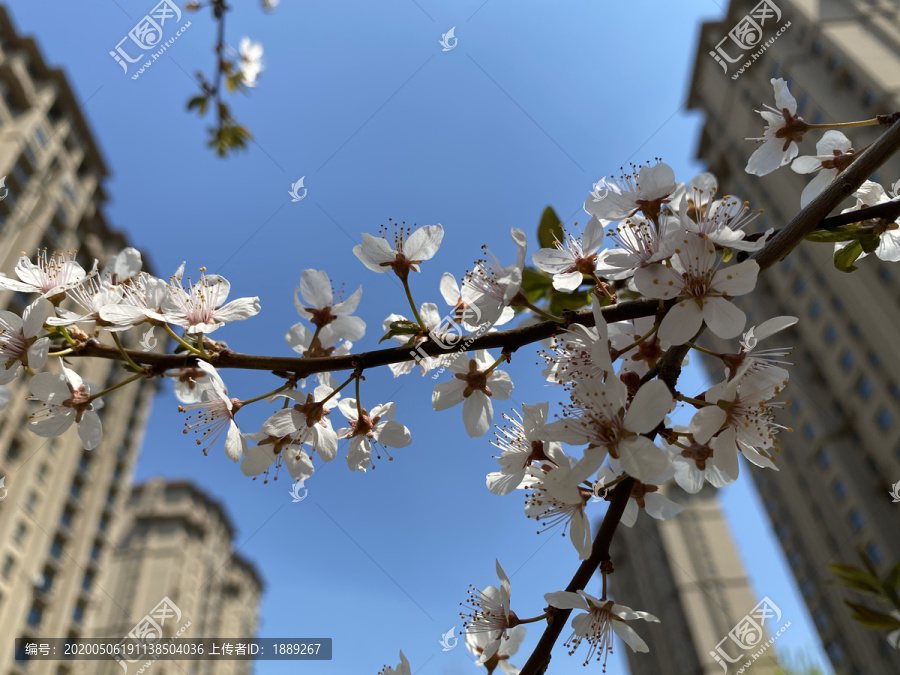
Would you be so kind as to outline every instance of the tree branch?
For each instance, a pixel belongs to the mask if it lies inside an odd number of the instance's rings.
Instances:
[[[237,368],[249,370],[282,371],[295,373],[300,377],[306,377],[315,373],[372,368],[412,360],[412,347],[400,347],[336,356],[307,358],[252,355],[225,350],[211,355],[210,362],[217,368]],[[552,320],[526,326],[483,335],[466,344],[451,349],[430,339],[419,346],[420,350],[431,357],[454,352],[498,348],[514,351],[521,347],[553,336],[563,328]],[[197,358],[189,354],[165,354],[126,350],[126,354],[137,363],[151,366],[161,371],[194,366]],[[657,300],[642,299],[605,307],[601,310],[606,321],[613,322],[654,315],[660,306]],[[115,347],[104,345],[95,339],[74,348],[73,356],[86,356],[122,360],[122,354]],[[596,325],[591,309],[568,314],[568,325],[575,323],[590,327]]]

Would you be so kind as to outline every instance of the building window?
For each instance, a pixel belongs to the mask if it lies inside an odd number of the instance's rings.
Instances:
[[[862,103],[865,108],[869,108],[872,107],[877,99],[877,95],[871,90],[866,90],[863,94]]]
[[[848,330],[852,337],[857,338],[862,338],[862,333],[860,327],[855,322],[851,322],[848,326]]]
[[[805,290],[808,282],[804,279],[797,278],[794,283],[794,290],[796,294],[801,295]]]
[[[837,296],[831,296],[831,304],[834,310],[840,312],[844,312],[844,304],[842,300]]]
[[[855,509],[851,509],[849,515],[849,519],[852,529],[856,532],[862,529],[865,523],[864,519],[862,515],[859,511]]]
[[[42,463],[39,468],[37,474],[37,479],[39,483],[44,484],[47,474],[49,470],[49,466],[45,463]]]
[[[846,484],[840,479],[834,479],[836,480],[832,483],[832,487],[835,494],[840,500],[846,497],[847,491]]]
[[[833,344],[837,338],[837,333],[836,328],[830,323],[826,325],[824,332],[824,338],[827,344]]]
[[[82,589],[86,591],[92,587],[93,581],[93,577],[90,573],[86,573],[83,578],[82,583]]]
[[[892,397],[896,399],[900,399],[900,386],[894,381],[889,382],[887,387],[889,392]]]
[[[873,391],[873,387],[871,383],[867,378],[863,377],[859,382],[857,388],[857,392],[861,399],[866,400],[872,395]]]
[[[875,564],[879,564],[882,558],[881,552],[878,546],[875,543],[871,542],[865,546],[865,552],[869,559]]]
[[[877,353],[873,351],[869,351],[867,356],[869,361],[871,365],[877,368],[882,365],[882,361],[880,357]]]
[[[95,542],[92,547],[90,555],[92,561],[96,561],[100,558],[101,549],[99,543]]]
[[[52,544],[50,549],[50,553],[51,557],[58,560],[61,556],[63,552],[63,546],[59,540],[55,540]]]
[[[21,447],[18,439],[14,437],[11,441],[6,454],[6,458],[8,462],[15,462],[21,454]]]
[[[800,587],[801,591],[804,597],[809,598],[815,594],[816,589],[814,584],[809,579],[805,579],[801,582]]]
[[[842,664],[844,657],[844,652],[841,646],[836,642],[831,642],[826,646],[826,651],[834,664]]]
[[[8,554],[5,558],[3,564],[1,569],[0,567],[0,575],[4,580],[9,580],[16,561],[14,557]]]
[[[893,421],[892,416],[886,408],[880,408],[876,416],[876,422],[878,426],[882,431],[886,431],[891,428]]]
[[[828,617],[826,613],[820,609],[816,609],[813,613],[814,622],[819,629],[822,630],[826,629],[829,625],[829,621]]]
[[[892,274],[890,270],[887,266],[883,266],[878,268],[878,276],[881,281],[885,283],[890,283],[892,279]]]
[[[802,565],[803,561],[802,556],[796,551],[791,551],[788,555],[788,559],[790,564],[792,568],[797,569]]]
[[[847,349],[843,349],[840,355],[840,363],[841,367],[845,370],[850,370],[853,366],[855,362],[855,359],[851,351]]]
[[[35,491],[31,491],[26,501],[25,509],[28,513],[33,514],[36,508],[39,501],[39,496]]]
[[[810,303],[808,311],[810,318],[818,318],[822,311],[822,305],[818,300],[814,300]]]
[[[816,429],[813,425],[809,423],[805,423],[803,427],[803,432],[805,437],[809,440],[815,439],[816,434]]]
[[[816,111],[813,117],[813,124],[821,124],[826,121],[826,117],[822,111]]]
[[[828,468],[830,465],[830,456],[826,450],[821,450],[817,455],[817,461],[821,468]]]
[[[86,607],[83,602],[79,602],[76,606],[74,611],[72,617],[73,622],[77,623],[82,621],[85,611]]]

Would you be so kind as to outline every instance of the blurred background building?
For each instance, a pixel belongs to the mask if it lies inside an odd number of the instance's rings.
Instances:
[[[84,450],[74,428],[58,438],[44,439],[27,430],[28,415],[36,408],[27,402],[27,383],[21,378],[8,385],[12,396],[0,419],[0,530],[0,675],[63,675],[86,663],[94,674],[99,662],[62,663],[58,661],[26,662],[23,654],[14,654],[14,638],[49,637],[91,637],[86,625],[108,626],[116,636],[128,621],[114,611],[124,608],[138,619],[166,595],[185,604],[195,628],[191,635],[253,636],[261,582],[248,562],[229,555],[232,527],[219,507],[187,484],[137,489],[129,506],[131,482],[157,382],[143,379],[108,396],[99,412],[103,425],[103,441],[94,451]],[[47,67],[33,39],[18,36],[4,8],[0,6],[0,177],[5,176],[5,189],[0,187],[0,271],[11,276],[21,252],[77,251],[77,260],[88,270],[96,258],[102,264],[129,244],[122,234],[110,228],[103,216],[105,163],[62,71]],[[78,364],[79,375],[102,389],[128,375],[116,362],[87,358]],[[176,579],[173,559],[167,558],[179,536],[187,540],[179,551],[197,555]],[[0,308],[20,313],[30,299],[29,295],[0,290]],[[122,336],[126,346],[138,348],[138,332]],[[108,577],[119,595],[104,591],[98,578]],[[135,555],[154,555],[143,567],[134,567]],[[243,673],[242,661],[215,672]],[[126,537],[125,548],[112,555],[120,532]],[[176,517],[177,509],[196,511]],[[141,605],[153,595],[158,595],[148,607]]]
[[[762,347],[795,346],[787,397],[794,403],[781,422],[793,426],[793,434],[783,433],[777,471],[750,470],[836,673],[857,675],[900,672],[900,653],[890,648],[882,635],[865,629],[853,620],[844,600],[864,601],[863,597],[836,583],[827,566],[832,561],[859,565],[856,547],[863,549],[883,575],[900,560],[900,511],[889,496],[890,484],[900,479],[900,361],[896,359],[900,316],[900,279],[895,268],[870,254],[853,274],[843,274],[832,267],[832,245],[807,243],[760,278],[756,293],[737,299],[748,314],[748,327],[778,314],[796,315],[801,321]],[[766,212],[759,220],[760,228],[781,227],[799,210],[799,196],[809,179],[785,168],[762,179],[745,174],[744,168],[754,145],[739,138],[759,136],[765,122],[752,109],[775,104],[770,78],[785,78],[798,104],[798,114],[811,123],[863,120],[900,109],[900,26],[897,1],[777,0],[780,20],[770,13],[760,45],[791,23],[756,61],[752,57],[759,47],[742,51],[727,35],[749,15],[761,18],[757,2],[732,1],[723,21],[703,24],[687,106],[705,113],[705,121],[697,153],[719,180],[719,194],[734,194]],[[860,151],[878,135],[878,128],[848,129],[854,147]],[[900,159],[894,157],[875,177],[888,187],[900,177]],[[719,44],[737,62],[724,66],[711,55]],[[799,154],[814,155],[814,145],[822,133],[809,133]],[[710,384],[720,377],[721,364],[711,364]],[[715,347],[734,351],[734,347],[705,336]]]
[[[678,675],[710,675],[723,673],[722,666],[711,654],[720,646],[729,656],[737,657],[740,651],[728,637],[729,633],[757,604],[717,498],[717,491],[708,485],[692,496],[671,483],[662,487],[664,495],[684,508],[673,520],[659,521],[641,512],[633,528],[619,527],[612,544],[612,558],[616,564],[615,581],[617,587],[628,588],[628,606],[656,615],[661,622],[642,625],[640,632],[651,650],[647,653],[636,653],[626,649],[631,675],[651,675],[670,672],[676,663]],[[764,652],[752,665],[754,675],[773,675],[778,672],[775,657],[777,644]],[[748,661],[755,649],[739,660],[739,665]],[[766,625],[770,634],[781,624]]]
[[[252,637],[256,633],[258,608],[263,584],[253,564],[232,550],[234,529],[223,507],[189,482],[165,482],[161,479],[153,479],[134,488],[128,503],[120,541],[100,574],[99,584],[106,591],[99,598],[87,622],[89,635],[94,637],[127,636],[146,614],[153,618],[153,610],[166,597],[177,609],[177,616],[171,615],[161,628],[167,637]],[[162,675],[185,673],[192,675],[249,675],[253,662],[236,660],[211,662],[189,661],[161,661],[153,666],[153,672]],[[76,664],[84,675],[111,675],[122,672],[117,663],[86,661]],[[142,659],[133,666],[140,668]]]

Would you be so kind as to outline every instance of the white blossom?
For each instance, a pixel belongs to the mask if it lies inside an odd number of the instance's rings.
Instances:
[[[463,402],[463,420],[468,436],[475,438],[482,436],[487,432],[493,419],[492,399],[507,400],[513,391],[513,382],[506,371],[493,369],[494,360],[487,351],[480,350],[469,356],[461,354],[449,361],[446,368],[454,375],[451,380],[437,384],[434,389],[432,399],[433,408],[437,411],[445,410]]]
[[[756,111],[768,122],[761,137],[744,139],[755,140],[762,143],[752,154],[745,169],[748,174],[764,176],[789,163],[799,154],[799,143],[809,126],[797,115],[797,104],[783,78],[773,78],[769,81],[773,84],[776,106],[765,105],[766,110]]]
[[[604,178],[595,185],[595,192],[584,202],[584,210],[598,219],[612,221],[633,217],[640,210],[645,217],[652,219],[656,218],[669,197],[676,189],[674,172],[670,166],[661,161],[652,166],[644,165],[639,168],[635,167],[631,174],[624,174],[617,180],[608,181]]]
[[[494,326],[503,315],[504,311],[520,293],[526,258],[527,239],[523,231],[517,228],[511,228],[511,236],[517,247],[517,259],[515,264],[504,267],[492,252],[484,248],[487,258],[477,261],[474,269],[466,275],[463,281],[463,292],[472,292],[474,298],[471,303],[477,308],[483,321]]]
[[[67,368],[60,357],[61,374],[39,373],[31,378],[30,385],[32,396],[43,402],[44,406],[30,416],[29,429],[39,436],[48,438],[58,436],[70,428],[73,423],[77,424],[78,434],[85,449],[91,450],[97,447],[102,439],[102,425],[97,410],[103,406],[101,399],[91,399],[91,385],[85,383],[77,373]]]
[[[171,293],[164,302],[164,316],[166,321],[184,327],[187,333],[212,333],[227,322],[245,320],[257,314],[260,310],[259,297],[240,298],[224,304],[230,291],[230,283],[219,275],[210,275],[202,274],[197,284],[190,284],[186,290],[182,284],[184,262],[171,279],[170,284]]]
[[[498,652],[503,641],[509,640],[508,630],[518,624],[518,616],[510,609],[511,583],[497,559],[496,570],[500,583],[500,589],[490,585],[482,591],[470,585],[467,595],[468,613],[461,613],[467,634],[484,634],[480,663],[484,664]]]
[[[793,160],[791,167],[794,172],[801,174],[818,173],[802,192],[800,205],[803,209],[830,184],[838,174],[848,167],[857,156],[850,141],[842,132],[835,130],[828,130],[816,144],[816,156],[800,156]]]
[[[635,611],[630,608],[605,599],[598,599],[582,590],[575,593],[563,591],[545,594],[545,601],[552,606],[561,609],[579,609],[585,612],[574,617],[571,624],[573,633],[564,644],[574,653],[584,639],[589,643],[589,650],[584,663],[585,667],[596,653],[597,662],[602,660],[605,671],[607,657],[613,650],[613,634],[617,635],[635,652],[649,652],[649,647],[627,622],[639,619],[650,622],[659,622],[658,618],[646,612]]]
[[[661,322],[658,334],[664,344],[678,345],[692,339],[704,323],[719,337],[732,338],[740,333],[746,322],[745,314],[726,298],[746,294],[755,288],[759,267],[755,260],[749,260],[720,269],[720,261],[712,243],[690,234],[682,241],[683,247],[677,250],[672,267],[656,264],[638,270],[634,280],[635,286],[646,297],[663,299],[678,298],[678,302],[667,313]]]
[[[197,445],[202,446],[204,455],[208,455],[208,450],[215,444],[222,433],[226,431],[225,450],[226,456],[237,464],[248,447],[246,441],[234,420],[234,415],[240,407],[240,400],[228,396],[224,383],[213,366],[204,361],[199,361],[198,366],[205,371],[209,379],[209,386],[202,390],[201,398],[199,402],[177,407],[180,412],[193,412],[186,418],[184,434],[192,431],[200,436],[196,440]]]
[[[363,243],[354,247],[353,252],[368,269],[378,273],[383,273],[393,270],[401,279],[406,280],[410,271],[419,272],[419,266],[423,261],[431,259],[439,249],[444,233],[441,224],[425,226],[414,230],[403,223],[397,225],[392,222],[389,229],[383,229],[380,237],[375,237],[367,233],[363,233]],[[393,241],[393,247],[388,240],[388,236]]]
[[[633,276],[638,269],[669,258],[673,255],[684,234],[684,228],[678,218],[662,214],[660,218],[659,229],[648,219],[636,216],[624,220],[608,232],[610,239],[616,243],[616,247],[603,250],[598,255],[596,266],[598,275],[609,280],[620,280]]]
[[[578,238],[569,234],[565,235],[563,241],[557,241],[554,248],[542,248],[532,255],[532,261],[537,268],[553,275],[553,288],[562,291],[576,291],[582,283],[585,275],[591,276],[595,270],[597,254],[603,242],[604,234],[603,228],[609,222],[595,218],[591,218],[584,230],[583,238]]]
[[[0,385],[5,385],[12,381],[24,366],[37,370],[43,367],[48,357],[50,340],[46,337],[37,338],[42,331],[44,322],[47,316],[49,304],[46,300],[39,298],[24,309],[22,317],[8,311],[0,311]]]
[[[395,668],[386,666],[380,671],[378,675],[412,675],[410,665],[401,649],[400,654],[400,664]]]
[[[344,398],[339,402],[338,407],[342,414],[348,419],[350,426],[339,430],[337,434],[339,438],[350,438],[350,444],[347,457],[348,466],[351,470],[365,472],[370,465],[373,446],[399,448],[408,446],[411,442],[410,432],[405,426],[393,420],[396,410],[395,404],[391,402],[373,407],[370,413],[366,408],[358,408],[356,399]]]
[[[239,68],[242,78],[242,83],[248,87],[255,87],[257,78],[263,69],[263,45],[259,42],[254,42],[248,37],[243,37],[239,44],[239,53],[240,57]]]

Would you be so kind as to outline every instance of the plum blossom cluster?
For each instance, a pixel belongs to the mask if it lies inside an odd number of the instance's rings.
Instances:
[[[218,445],[245,476],[305,481],[343,452],[349,470],[366,473],[383,456],[412,444],[411,430],[397,420],[397,404],[362,390],[372,364],[388,365],[396,378],[418,370],[445,377],[430,388],[432,409],[446,415],[456,407],[469,437],[482,438],[493,428],[496,466],[485,478],[490,493],[521,498],[526,519],[569,538],[580,561],[597,560],[590,516],[614,512],[626,527],[635,525],[641,510],[660,521],[678,517],[678,492],[696,493],[707,484],[720,489],[737,480],[741,463],[776,471],[783,408],[791,348],[777,342],[798,320],[778,315],[752,327],[734,299],[753,292],[762,268],[752,256],[766,245],[775,230],[759,228],[760,214],[737,196],[719,196],[716,178],[707,172],[679,183],[672,168],[659,159],[598,182],[584,201],[587,225],[566,230],[530,256],[525,232],[512,227],[509,259],[486,249],[465,274],[444,273],[430,295],[416,282],[439,251],[445,232],[440,224],[417,227],[391,221],[378,235],[364,233],[352,252],[367,270],[400,280],[403,306],[382,320],[383,337],[401,346],[379,352],[353,353],[354,346],[366,336],[366,322],[355,314],[362,302],[362,286],[348,293],[323,270],[303,269],[292,298],[300,320],[285,329],[285,368],[272,370],[280,385],[255,397],[237,397],[221,375],[236,352],[209,336],[232,322],[250,319],[261,311],[258,297],[232,299],[229,281],[202,268],[195,279],[186,276],[184,263],[166,280],[143,271],[140,253],[128,247],[103,266],[85,267],[73,253],[56,252],[18,260],[14,277],[0,276],[0,288],[34,295],[22,313],[0,311],[0,386],[13,384],[23,373],[30,378],[31,430],[41,436],[58,436],[75,426],[85,449],[97,448],[103,439],[100,411],[107,393],[142,378],[171,378],[187,434],[205,454]],[[572,653],[586,645],[586,661],[607,662],[616,635],[637,653],[649,649],[634,627],[658,618],[620,603],[611,564],[602,565],[602,592],[577,586],[548,593],[530,617],[513,605],[510,579],[497,560],[498,585],[471,587],[463,612],[466,647],[488,672],[519,673],[511,662],[526,635],[526,625],[575,612],[566,645]],[[807,130],[783,81],[774,81],[777,106],[762,113],[770,125],[747,169],[758,172],[794,161],[796,171],[819,172],[809,193],[818,191],[853,160],[851,147],[829,130],[813,158],[796,158],[796,145]],[[495,411],[495,403],[514,399],[510,365],[524,345],[540,341],[547,395],[544,401],[519,403],[510,411]],[[82,379],[75,366],[81,353],[99,345],[117,351],[126,371],[104,390]],[[862,242],[883,259],[900,259],[899,223],[873,224],[843,246]],[[587,294],[591,308],[578,314],[535,305],[531,274],[542,274],[553,294]],[[718,378],[700,391],[685,391],[678,380],[681,365],[692,350],[720,365]],[[124,345],[145,327],[164,329],[177,352],[151,360]],[[900,183],[889,191],[870,181],[857,190],[858,208],[897,200]],[[271,407],[259,426],[239,424],[241,410],[254,403]],[[491,350],[472,345],[513,318],[518,311],[532,314],[515,329],[489,336]],[[401,651],[399,665],[382,673],[410,673],[410,664]],[[438,294],[449,307],[450,328],[438,309]],[[541,338],[522,338],[543,319]],[[10,399],[10,389],[1,388],[0,408]],[[717,349],[698,344],[713,335]]]

